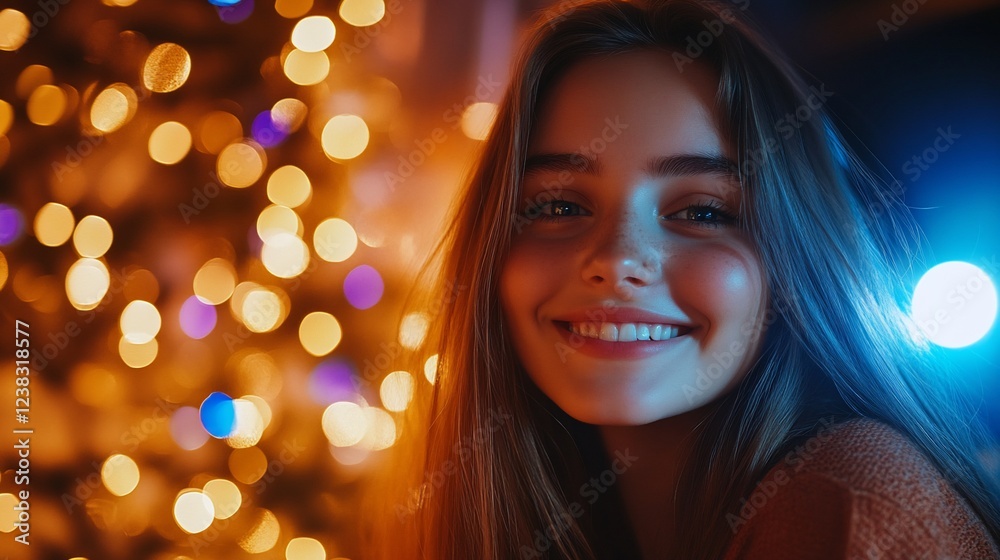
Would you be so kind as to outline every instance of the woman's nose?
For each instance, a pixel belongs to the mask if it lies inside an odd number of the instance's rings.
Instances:
[[[605,227],[593,232],[594,245],[582,271],[584,280],[590,283],[606,285],[618,291],[635,289],[652,284],[662,278],[662,256],[659,252],[655,233],[650,229],[659,229],[657,216],[641,216],[634,212],[621,214]]]

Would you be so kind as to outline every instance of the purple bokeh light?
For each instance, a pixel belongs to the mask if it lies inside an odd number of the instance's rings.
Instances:
[[[246,20],[253,13],[254,7],[254,0],[243,0],[236,2],[229,2],[226,0],[216,0],[216,8],[222,21],[228,24],[237,24]]]
[[[16,208],[6,204],[0,204],[0,246],[10,245],[19,239],[24,229],[24,221],[20,211]]]
[[[355,369],[349,361],[342,359],[329,359],[317,365],[310,375],[308,383],[309,387],[309,393],[312,399],[319,404],[326,405],[339,401],[348,401],[355,402],[358,394],[355,388]]]
[[[265,148],[269,148],[277,146],[284,142],[288,135],[279,124],[274,121],[270,110],[259,113],[252,123],[251,130],[252,138]]]
[[[354,307],[361,310],[368,309],[379,302],[384,292],[384,283],[378,271],[369,265],[360,265],[348,273],[344,281],[344,293],[349,303]]]
[[[193,339],[202,339],[212,332],[217,322],[217,313],[215,307],[199,300],[197,296],[191,295],[182,305],[180,311],[180,325],[183,332]]]

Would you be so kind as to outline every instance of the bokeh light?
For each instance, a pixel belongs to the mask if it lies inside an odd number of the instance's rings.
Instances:
[[[336,35],[336,29],[334,23],[326,16],[309,16],[299,21],[293,29],[291,37],[292,44],[302,52],[313,53],[325,50],[333,43]]]
[[[34,90],[29,98],[26,110],[29,119],[32,123],[43,126],[49,126],[57,123],[63,116],[67,108],[68,100],[66,92],[60,87],[48,84],[40,86]]]
[[[395,371],[388,374],[383,380],[380,386],[380,397],[384,407],[388,410],[396,412],[400,412],[406,409],[413,396],[414,388],[414,383],[413,376],[409,373],[405,371]]]
[[[191,59],[189,53],[181,46],[174,43],[164,43],[155,47],[147,57],[143,67],[142,77],[145,87],[151,91],[159,93],[164,93],[174,91],[181,87],[189,77],[191,70]]]
[[[98,258],[104,255],[109,249],[113,240],[113,231],[107,220],[99,216],[91,215],[83,217],[75,228],[73,235],[74,248],[81,257]]]
[[[302,319],[299,328],[299,339],[304,349],[312,355],[320,357],[327,355],[335,349],[340,342],[342,335],[342,330],[340,324],[334,316],[324,312],[311,312]]]
[[[153,160],[165,165],[172,165],[181,161],[188,153],[192,144],[192,136],[188,128],[179,122],[169,121],[158,126],[150,135],[148,146],[150,156]]]
[[[81,258],[72,265],[66,275],[66,293],[71,304],[78,310],[87,310],[92,309],[98,305],[104,297],[110,286],[110,274],[103,262],[95,259]]]
[[[138,98],[133,89],[125,83],[115,83],[102,90],[96,97],[91,105],[90,118],[93,127],[102,133],[110,133],[119,129],[131,120],[137,110]]]
[[[265,241],[261,253],[261,259],[266,269],[275,276],[281,278],[294,278],[306,270],[310,260],[308,246],[296,235],[285,232],[281,232],[269,236]]]
[[[217,162],[217,171],[219,179],[226,185],[236,188],[245,188],[254,184],[262,175],[266,167],[266,158],[263,150],[253,141],[239,141],[228,145],[220,152]]]
[[[212,502],[214,507],[214,515],[216,519],[227,519],[233,516],[239,509],[242,504],[242,492],[236,484],[226,479],[213,479],[206,483],[203,488],[204,495],[207,495]]]
[[[36,237],[41,244],[51,247],[58,247],[67,241],[73,233],[75,225],[73,214],[69,208],[59,203],[51,202],[46,204],[37,212],[34,222],[34,232]]]
[[[199,489],[184,489],[177,497],[174,503],[173,510],[174,518],[178,526],[187,533],[195,534],[206,530],[212,523],[215,517],[215,508],[211,498]]]
[[[236,413],[232,398],[221,392],[212,392],[201,404],[199,412],[202,425],[208,434],[219,439],[226,438],[232,433],[236,423]]]
[[[361,310],[370,308],[380,301],[384,291],[384,284],[378,271],[368,265],[360,265],[348,273],[344,280],[344,294],[350,304],[356,308]]]
[[[353,227],[345,220],[338,218],[330,218],[320,223],[315,230],[313,238],[313,245],[316,252],[319,257],[329,262],[343,262],[352,256],[356,250],[358,242],[358,237]]]
[[[424,373],[425,377],[429,383],[434,384],[436,380],[438,367],[438,354],[434,354],[427,359],[424,364]]]
[[[364,27],[373,25],[381,20],[385,14],[385,4],[383,0],[344,0],[340,5],[339,10],[339,14],[342,19],[349,24],[358,27]]]
[[[19,240],[24,230],[24,219],[18,209],[12,206],[5,204],[0,204],[0,246],[7,246]]]
[[[161,318],[158,310],[154,305],[145,301],[137,300],[129,303],[122,312],[120,319],[120,327],[125,339],[132,344],[144,344],[154,339],[161,327]]]
[[[367,429],[367,418],[362,407],[353,402],[339,401],[331,404],[325,409],[322,418],[322,430],[332,445],[342,447],[353,445],[361,441]]]
[[[181,328],[186,335],[194,339],[202,339],[209,335],[215,327],[217,322],[217,313],[215,307],[204,302],[197,296],[189,296],[182,305],[179,314],[179,321]]]
[[[176,410],[170,418],[170,432],[173,439],[181,449],[189,451],[199,449],[211,438],[207,431],[203,429],[198,408],[187,406]]]
[[[283,66],[284,72],[288,79],[297,85],[308,86],[320,83],[327,77],[330,71],[330,61],[325,52],[306,52],[295,48],[285,58]]]
[[[14,114],[13,107],[7,102],[3,100],[0,100],[0,136],[3,136],[7,134],[14,122]]]
[[[294,208],[306,202],[311,197],[312,189],[308,176],[299,168],[293,165],[286,165],[275,170],[268,179],[267,190],[268,197],[274,204]]]
[[[202,302],[212,305],[222,304],[232,296],[236,285],[236,272],[232,264],[223,258],[215,258],[205,263],[196,274],[193,281],[193,289],[196,297]]]
[[[115,454],[106,459],[102,466],[101,473],[102,480],[106,488],[113,494],[117,496],[124,496],[130,494],[139,483],[140,475],[139,467],[133,459],[124,454]]]
[[[949,348],[958,348],[968,346],[980,340],[995,324],[998,307],[997,291],[994,282],[982,269],[970,263],[958,261],[951,261],[935,265],[923,275],[915,287],[912,298],[911,317],[923,335],[937,345]]]
[[[0,13],[0,50],[7,51],[15,51],[22,47],[27,40],[30,32],[31,26],[29,19],[24,13],[14,9],[3,9]]]
[[[331,358],[321,363],[314,368],[309,378],[309,395],[317,404],[328,405],[338,401],[353,401],[357,396],[357,384],[355,371],[351,363],[347,360],[336,358]]]
[[[322,544],[314,538],[298,537],[290,540],[285,549],[285,560],[327,560],[326,551]]]
[[[368,127],[362,118],[356,115],[342,114],[331,118],[323,128],[321,140],[324,152],[332,159],[338,159],[347,160],[355,158],[363,152],[367,146],[370,138]]]

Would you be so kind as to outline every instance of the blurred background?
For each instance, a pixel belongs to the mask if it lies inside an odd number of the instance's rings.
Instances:
[[[434,310],[402,317],[402,302],[493,117],[520,34],[529,21],[561,3],[535,0],[38,0],[0,7],[0,290],[2,338],[0,485],[0,554],[16,558],[285,558],[292,560],[366,557],[355,536],[368,473],[404,429],[394,416],[406,408],[415,383],[433,383],[436,358],[421,344]],[[933,311],[917,321],[941,345],[992,429],[1000,434],[1000,338],[994,325],[1000,257],[1000,105],[1000,1],[740,0],[733,9],[746,9],[790,54],[812,83],[834,93],[828,103],[857,149],[895,184],[925,230],[932,264],[956,262],[914,307]],[[414,353],[425,361],[424,371],[400,371],[397,364]],[[28,464],[19,466],[18,438],[30,438]],[[14,401],[19,376],[30,380],[21,402]],[[17,339],[29,339],[31,353],[17,355]],[[914,287],[928,270],[912,270]],[[30,518],[28,538],[16,523]],[[31,491],[26,511],[18,492]]]

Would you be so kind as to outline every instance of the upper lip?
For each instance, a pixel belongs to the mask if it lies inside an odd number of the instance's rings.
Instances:
[[[554,320],[570,323],[598,322],[629,323],[666,324],[687,327],[694,327],[689,321],[633,307],[591,307],[568,312],[558,316]]]

